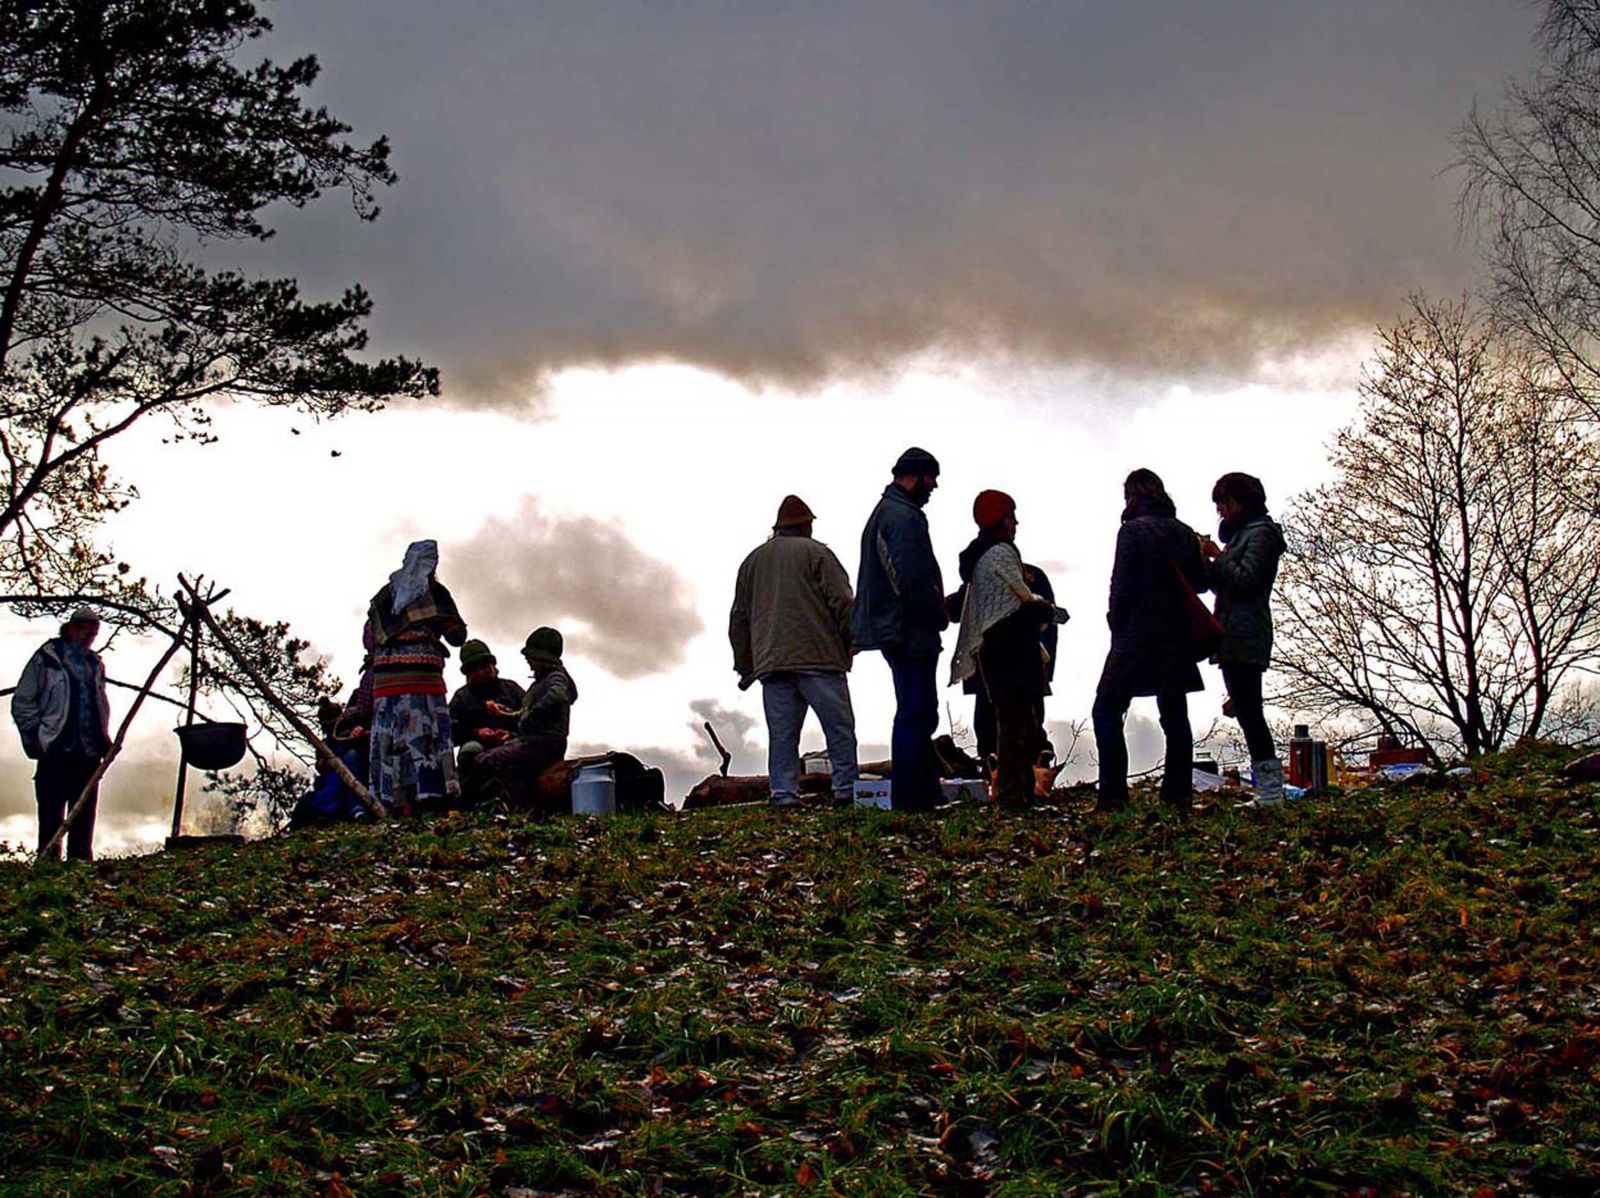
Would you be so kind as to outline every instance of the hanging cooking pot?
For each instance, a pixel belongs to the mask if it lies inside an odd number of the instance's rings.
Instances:
[[[181,743],[183,756],[187,764],[203,771],[221,770],[237,765],[246,753],[246,725],[241,722],[204,722],[174,729]]]

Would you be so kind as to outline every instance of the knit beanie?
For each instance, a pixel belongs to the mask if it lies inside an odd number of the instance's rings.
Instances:
[[[475,639],[466,641],[460,651],[460,666],[464,673],[478,666],[496,663],[496,658],[485,642]]]
[[[798,527],[813,522],[816,518],[806,503],[797,496],[789,495],[784,498],[779,507],[776,521],[773,527],[775,530]]]
[[[938,476],[941,468],[936,458],[925,450],[912,446],[906,450],[895,463],[892,473],[895,477],[910,476]]]
[[[529,634],[522,651],[525,658],[532,662],[560,662],[564,647],[563,635],[557,630],[549,627],[541,627]]]
[[[973,509],[973,517],[980,529],[991,529],[1000,524],[1007,516],[1014,515],[1016,508],[1015,500],[1006,493],[996,490],[983,490],[976,498]]]

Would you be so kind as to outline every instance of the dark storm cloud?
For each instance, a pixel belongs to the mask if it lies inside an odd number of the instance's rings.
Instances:
[[[679,662],[688,643],[702,628],[689,585],[672,567],[644,552],[615,526],[592,518],[554,518],[544,515],[536,501],[527,498],[514,518],[490,518],[469,540],[441,547],[440,578],[451,588],[472,633],[518,649],[533,628],[546,624],[562,629],[568,651],[586,656],[621,678],[635,678],[667,670]]]
[[[1454,289],[1466,281],[1471,254],[1455,237],[1449,135],[1475,96],[1493,102],[1505,77],[1531,62],[1532,11],[1505,1],[1172,0],[1132,4],[880,0],[812,5],[589,0],[530,5],[511,0],[442,5],[415,0],[293,0],[275,7],[275,53],[317,51],[326,69],[317,95],[366,134],[389,133],[402,179],[377,226],[357,228],[338,203],[288,218],[266,253],[324,287],[363,278],[378,298],[377,342],[438,359],[457,402],[498,402],[561,364],[667,358],[694,361],[741,377],[796,382],[889,366],[920,350],[1011,355],[1119,373],[1245,371],[1264,354],[1305,347],[1387,317],[1412,288]]]

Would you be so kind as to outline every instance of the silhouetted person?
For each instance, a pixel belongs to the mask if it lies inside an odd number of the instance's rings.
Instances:
[[[1054,604],[1033,592],[1027,583],[1021,556],[1014,543],[1018,525],[1015,502],[1003,492],[986,490],[976,498],[973,514],[981,533],[960,557],[964,585],[958,638],[952,661],[951,684],[958,684],[976,676],[994,712],[996,727],[996,801],[1015,811],[1027,807],[1035,792],[1034,765],[1045,742],[1040,713],[1047,682],[1041,630],[1054,619]]]
[[[771,801],[780,807],[797,803],[800,775],[799,742],[807,709],[814,710],[823,730],[832,767],[832,786],[835,803],[850,804],[857,773],[857,741],[847,674],[852,663],[851,636],[852,593],[847,573],[830,549],[812,538],[814,515],[802,500],[791,494],[780,505],[772,537],[749,554],[739,568],[728,630],[741,690],[760,680],[769,739],[769,778]]]
[[[1211,494],[1221,521],[1219,535],[1223,549],[1208,538],[1200,538],[1201,553],[1208,559],[1208,578],[1216,595],[1215,614],[1225,633],[1215,658],[1222,672],[1232,712],[1239,724],[1251,756],[1259,803],[1269,805],[1283,802],[1283,767],[1264,713],[1263,676],[1271,660],[1273,633],[1270,600],[1285,542],[1281,529],[1268,515],[1264,489],[1259,479],[1245,473],[1229,473],[1219,478]]]
[[[1133,471],[1124,483],[1125,507],[1117,540],[1108,607],[1111,643],[1093,705],[1093,723],[1099,761],[1099,810],[1123,808],[1128,802],[1128,756],[1124,730],[1125,715],[1134,697],[1155,695],[1166,747],[1161,793],[1167,803],[1186,809],[1192,800],[1193,744],[1186,694],[1204,690],[1185,616],[1184,585],[1199,593],[1209,588],[1195,530],[1178,520],[1160,477],[1146,468]]]
[[[77,800],[110,747],[109,711],[103,662],[92,646],[101,628],[98,612],[82,607],[28,661],[12,699],[12,716],[20,734],[25,755],[38,762],[35,778],[40,850],[56,835],[70,806]],[[65,837],[68,859],[93,860],[93,837],[98,801],[98,784]]]
[[[408,813],[418,806],[457,796],[460,790],[455,775],[444,668],[448,653],[445,644],[461,646],[467,633],[450,592],[434,577],[438,562],[437,543],[427,539],[409,545],[403,564],[371,601],[368,621],[373,643],[371,654],[374,708],[370,745],[370,791],[388,810]]]
[[[896,696],[892,744],[891,802],[894,809],[930,811],[939,798],[939,778],[932,738],[938,727],[937,666],[943,629],[947,627],[942,580],[922,508],[938,485],[939,463],[925,450],[910,448],[893,466],[893,477],[863,530],[852,629],[856,649],[881,651],[892,672]]]

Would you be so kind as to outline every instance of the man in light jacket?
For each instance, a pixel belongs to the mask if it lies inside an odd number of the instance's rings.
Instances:
[[[71,804],[76,801],[110,747],[109,711],[103,662],[91,647],[101,627],[98,612],[81,607],[52,639],[38,649],[27,664],[12,699],[12,717],[20,732],[25,755],[39,762],[35,776],[40,849],[56,835]],[[67,833],[68,859],[92,861],[92,843],[98,796],[98,786]]]
[[[857,773],[857,742],[847,675],[851,665],[851,619],[853,598],[848,576],[831,549],[812,538],[814,515],[804,501],[790,494],[781,502],[771,538],[747,556],[738,572],[728,631],[742,690],[760,680],[768,730],[771,803],[782,807],[797,803],[800,774],[799,741],[808,708],[816,713],[824,734],[832,767],[832,788],[836,804],[850,804]]]
[[[938,767],[931,741],[939,721],[936,673],[943,631],[948,625],[941,574],[933,550],[923,508],[938,484],[939,462],[927,451],[913,447],[904,452],[893,468],[893,478],[863,529],[853,624],[855,649],[882,651],[893,675],[897,703],[892,740],[891,804],[896,810],[931,811],[939,797]]]

